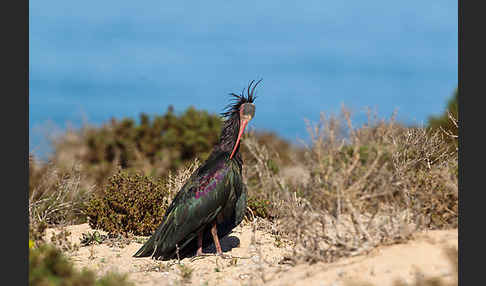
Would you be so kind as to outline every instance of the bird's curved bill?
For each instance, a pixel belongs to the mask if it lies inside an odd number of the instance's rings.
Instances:
[[[242,135],[248,123],[251,119],[251,117],[247,117],[242,119],[241,119],[239,131],[238,137],[232,152],[230,156],[230,158],[231,160],[233,156],[236,151],[240,141]]]

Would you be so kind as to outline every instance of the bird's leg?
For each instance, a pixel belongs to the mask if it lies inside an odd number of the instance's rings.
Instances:
[[[216,219],[217,217],[217,223],[221,224],[223,221],[223,215],[221,211],[217,216]]]
[[[203,258],[205,256],[214,256],[214,254],[204,253],[203,254],[202,247],[202,242],[204,231],[205,230],[201,230],[198,234],[198,247],[197,251],[196,256],[191,259],[191,262],[195,261],[195,260]],[[216,221],[217,220],[215,220],[211,229],[211,234],[213,235],[213,239],[216,247],[217,253],[216,255],[220,255],[224,258],[219,241],[217,234]]]
[[[191,259],[191,262],[197,259],[200,259],[204,257],[205,256],[214,256],[214,254],[206,253],[204,253],[202,249],[203,244],[202,242],[204,233],[204,229],[198,232],[198,237],[197,239],[198,247],[197,251],[196,256]]]
[[[198,243],[197,256],[201,256],[203,255],[202,248],[202,242],[203,234],[203,230],[201,230],[198,234]]]
[[[215,219],[211,228],[211,232],[214,242],[216,249],[216,251],[218,255],[222,255],[223,254],[220,243],[218,238],[217,229],[217,224]]]
[[[252,257],[242,257],[227,255],[223,254],[221,246],[219,240],[217,232],[217,220],[219,220],[223,217],[218,215],[217,219],[213,222],[211,229],[211,232],[216,249],[216,255],[220,256],[222,258],[235,258],[248,259]],[[201,230],[198,234],[198,247],[196,256],[191,259],[191,262],[195,260],[203,258],[203,256],[212,256],[215,254],[211,254],[203,253],[202,250],[202,246],[203,230]]]

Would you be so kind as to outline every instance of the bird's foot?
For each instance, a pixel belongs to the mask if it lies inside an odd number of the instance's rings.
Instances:
[[[232,256],[228,254],[225,254],[222,252],[215,254],[223,259],[231,259],[232,257]]]
[[[197,260],[202,259],[205,257],[211,257],[216,255],[212,253],[204,253],[199,251],[195,254],[197,255],[193,257],[189,260],[192,262]]]
[[[224,259],[250,259],[253,257],[251,256],[237,256],[229,254],[219,253],[221,254],[215,254],[217,255]]]
[[[249,259],[252,257],[250,256],[246,257],[238,256],[234,256],[230,254],[226,254],[222,252],[220,253],[208,253],[198,252],[195,256],[190,259],[191,262],[208,257],[215,257],[215,256],[219,257],[223,259],[232,259],[236,258],[241,259]]]
[[[191,258],[190,261],[191,262],[195,262],[193,261],[199,260],[204,258],[204,256],[195,256]]]
[[[203,249],[198,249],[196,253],[196,256],[214,256],[214,254],[212,253],[205,253],[201,250]]]

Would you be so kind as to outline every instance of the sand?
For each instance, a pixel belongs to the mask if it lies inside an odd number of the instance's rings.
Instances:
[[[415,234],[413,239],[406,243],[379,247],[367,254],[343,259],[333,263],[300,264],[295,266],[279,263],[286,254],[291,253],[290,243],[278,243],[275,237],[268,231],[256,229],[252,223],[243,223],[221,241],[224,253],[234,257],[224,259],[217,256],[210,256],[195,260],[187,258],[181,260],[157,261],[150,258],[135,258],[131,256],[141,247],[144,238],[132,239],[128,245],[114,245],[105,243],[80,247],[76,250],[66,252],[76,267],[80,269],[86,267],[101,275],[109,271],[115,271],[128,274],[128,278],[137,285],[289,285],[348,285],[347,282],[370,282],[376,285],[391,285],[398,279],[411,284],[416,278],[418,269],[427,277],[439,277],[446,281],[455,281],[455,272],[444,251],[448,247],[458,248],[458,229],[423,232]],[[83,233],[94,232],[87,223],[65,227],[71,234],[68,240],[79,245]],[[61,230],[57,228],[47,230],[47,238]],[[192,275],[183,274],[192,269]],[[215,251],[210,248],[204,251]],[[107,233],[99,231],[102,235]]]

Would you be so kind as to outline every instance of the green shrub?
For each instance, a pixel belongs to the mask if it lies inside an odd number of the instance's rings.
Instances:
[[[121,234],[132,233],[136,235],[148,235],[152,233],[161,222],[166,209],[170,201],[170,194],[165,188],[161,180],[156,180],[140,173],[132,173],[125,170],[120,170],[108,179],[108,183],[104,186],[102,194],[94,196],[89,202],[86,212],[90,226],[95,229],[102,229],[112,234]]]
[[[262,198],[260,198],[253,196],[249,196],[247,203],[248,208],[250,208],[251,212],[251,214],[255,217],[259,217],[267,219],[272,219],[271,210],[272,205],[270,201]]]
[[[449,131],[455,135],[457,135],[458,129],[449,118],[448,112],[456,119],[458,119],[458,99],[459,93],[457,88],[456,88],[452,97],[448,100],[445,111],[442,115],[438,116],[430,116],[428,122],[429,127],[433,128],[437,128],[441,127],[446,130]]]
[[[127,281],[126,276],[115,273],[110,273],[96,280],[95,274],[91,271],[84,269],[80,272],[75,269],[70,261],[64,256],[60,250],[49,244],[43,244],[38,247],[29,248],[29,285],[55,286],[60,285],[70,285],[89,286],[93,285],[100,286],[112,286],[110,285],[122,286],[135,285]]]
[[[449,136],[445,136],[444,140],[450,145],[450,150],[457,150],[458,146],[457,137],[459,133],[458,124],[459,117],[458,101],[459,93],[457,88],[456,88],[452,97],[448,101],[445,110],[442,115],[438,116],[430,116],[428,120],[428,127],[432,129],[441,129]]]
[[[176,115],[170,110],[164,115],[151,118],[145,114],[140,114],[140,123],[138,124],[132,118],[125,118],[121,120],[112,119],[109,123],[100,128],[91,128],[86,130],[84,138],[87,151],[82,158],[94,175],[100,174],[96,178],[98,183],[103,183],[103,179],[110,175],[110,171],[116,164],[125,169],[143,169],[146,174],[161,176],[165,175],[170,171],[175,171],[183,164],[197,157],[202,160],[206,159],[212,148],[217,142],[222,122],[219,116],[203,111],[197,110],[193,107],[189,107],[182,115]]]
[[[102,235],[97,231],[92,232],[82,233],[82,237],[80,238],[80,242],[82,246],[86,246],[94,244],[100,244],[104,241],[108,239],[108,236],[106,235]]]
[[[181,114],[176,114],[170,108],[165,114],[150,116],[141,113],[138,120],[130,118],[113,119],[100,127],[96,127],[87,125],[78,130],[69,130],[64,134],[54,140],[54,153],[50,159],[58,169],[68,168],[74,163],[80,163],[83,167],[83,174],[86,178],[85,183],[103,186],[108,178],[116,172],[117,167],[129,170],[141,171],[147,175],[162,177],[167,175],[170,171],[174,172],[182,166],[196,158],[203,161],[207,158],[213,147],[218,141],[222,125],[222,119],[216,114],[190,107]],[[252,132],[258,143],[276,150],[283,164],[289,164],[291,157],[301,154],[290,143],[271,132]],[[244,159],[251,158],[246,146],[242,145],[241,152]],[[38,181],[34,175],[32,180],[33,184]]]
[[[36,223],[30,222],[29,223],[29,240],[31,240],[33,244],[38,245],[42,243],[44,243],[44,238],[45,232],[47,228],[47,223],[43,222],[45,221],[41,221]]]

